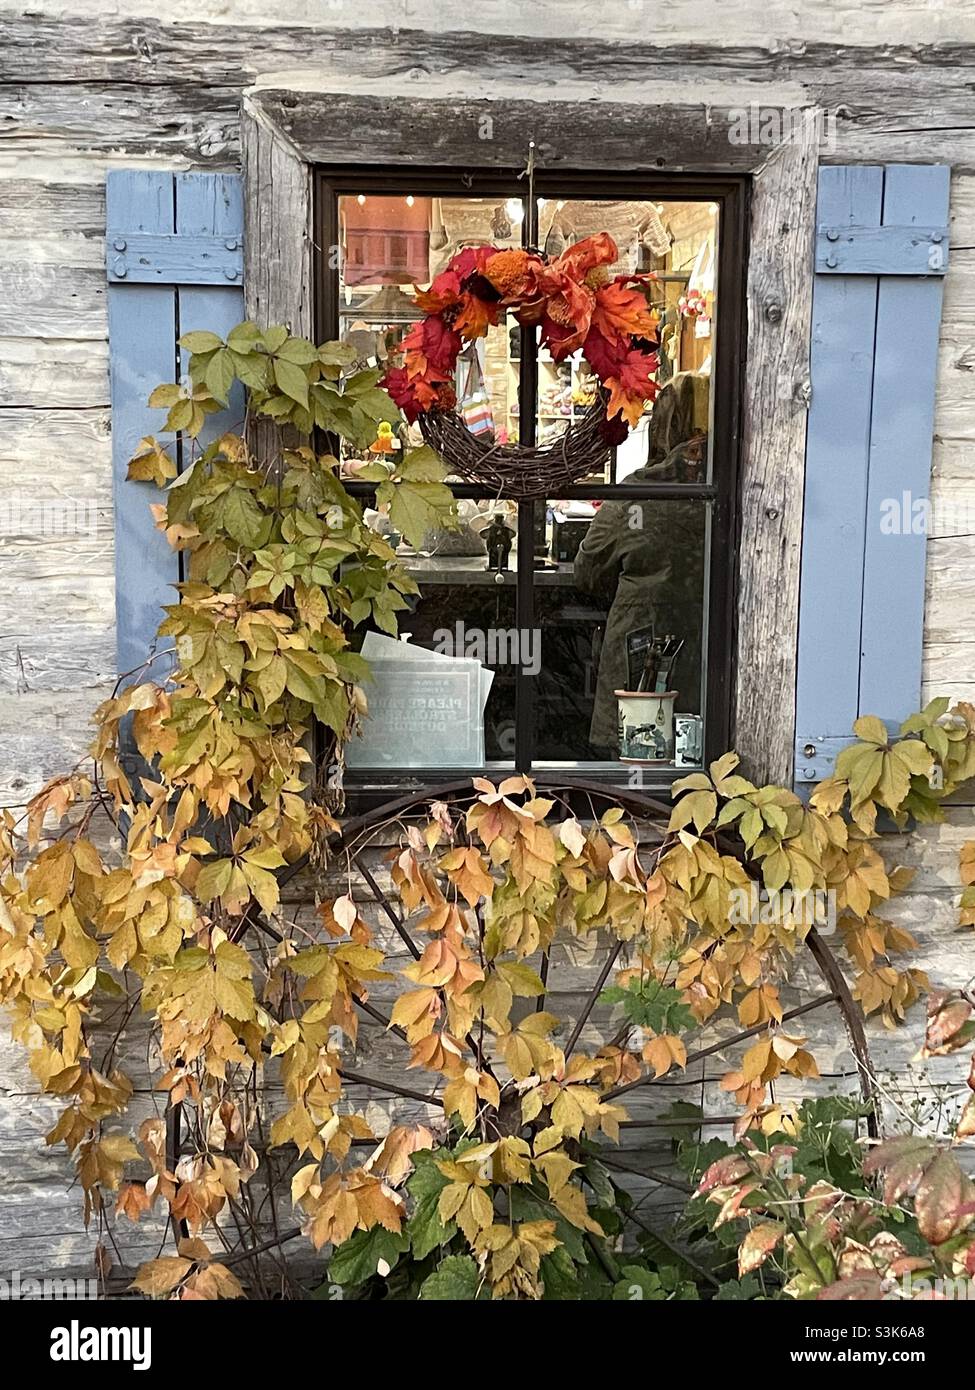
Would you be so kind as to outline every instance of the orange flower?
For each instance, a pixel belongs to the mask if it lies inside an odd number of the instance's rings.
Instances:
[[[484,277],[504,299],[516,297],[524,288],[527,282],[530,262],[533,258],[524,249],[511,249],[497,253],[486,265],[483,272]]]
[[[520,323],[541,324],[542,341],[551,351],[556,361],[562,360],[582,345],[588,333],[596,300],[596,293],[583,281],[594,269],[615,262],[618,254],[616,244],[608,233],[599,233],[569,247],[554,263],[531,263],[525,304],[515,313]]]

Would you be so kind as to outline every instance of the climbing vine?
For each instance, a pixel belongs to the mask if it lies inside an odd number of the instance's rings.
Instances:
[[[521,776],[474,783],[464,804],[434,803],[420,823],[402,824],[386,866],[400,903],[394,945],[411,944],[403,966],[355,890],[350,862],[339,850],[343,749],[368,711],[369,670],[356,649],[357,629],[395,630],[415,585],[341,481],[336,440],[366,448],[401,417],[371,371],[352,372],[350,350],[243,323],[226,336],[186,334],[187,380],[158,387],[149,402],[167,412],[162,435],[140,441],[129,475],[166,489],[156,522],[184,558],[184,576],[143,669],[126,674],[97,712],[91,756],[37,793],[21,822],[6,811],[0,836],[0,992],[39,1087],[63,1106],[47,1140],[71,1151],[88,1221],[97,1222],[102,1273],[111,1267],[114,1221],[165,1213],[175,1248],[139,1269],[134,1286],[147,1295],[225,1299],[262,1286],[261,1254],[302,1233],[327,1259],[332,1285],[354,1289],[378,1278],[398,1297],[624,1297],[635,1279],[645,1297],[670,1297],[687,1283],[687,1256],[627,1236],[628,1202],[612,1152],[635,1088],[687,1065],[689,1037],[712,1018],[736,1016],[747,1044],[721,1084],[741,1108],[736,1135],[774,1133],[788,1115],[769,1093],[777,1076],[816,1077],[817,1061],[779,995],[783,968],[812,927],[803,905],[809,893],[831,894],[861,1007],[894,1026],[927,985],[922,972],[894,964],[915,942],[881,913],[911,876],[881,857],[877,826],[881,813],[900,826],[939,819],[944,798],[975,773],[975,707],[935,700],[894,734],[868,716],[810,800],[746,779],[733,752],[677,783],[674,811],[648,843],[618,805],[590,817]],[[451,524],[452,500],[439,459],[425,447],[358,466],[397,530],[418,544],[429,528]],[[354,1105],[354,1055],[363,1014],[382,1024],[419,1082],[385,1087],[411,1108],[383,1119]],[[608,950],[609,964],[574,1025],[548,1007],[547,961],[561,942]],[[166,1106],[140,1123],[129,1119],[136,1085],[118,1058],[139,1009],[149,1020],[154,1088]],[[282,882],[307,863],[348,876],[345,892],[325,894],[310,921],[282,901]],[[281,1234],[274,1159],[282,1156],[301,1225]],[[965,852],[963,913],[971,920],[972,853]],[[216,434],[217,416],[238,412],[240,428]],[[273,1077],[284,1095],[277,1105],[260,1083]],[[392,997],[388,1017],[372,1001]]]
[[[736,1255],[739,1293],[757,1295],[756,1272],[760,1273],[766,1297],[856,1301],[892,1301],[969,1298],[975,1273],[975,1186],[958,1151],[975,1133],[975,1058],[971,1059],[964,1101],[945,1132],[937,1136],[916,1125],[864,1152],[848,1126],[856,1108],[829,1100],[802,1104],[792,1122],[776,1133],[743,1138],[734,1148],[714,1140],[707,1145],[706,1165],[687,1210],[688,1226],[703,1225]],[[922,1059],[970,1051],[975,1035],[972,997],[967,989],[931,993]],[[690,1155],[692,1169],[701,1167],[702,1152]]]

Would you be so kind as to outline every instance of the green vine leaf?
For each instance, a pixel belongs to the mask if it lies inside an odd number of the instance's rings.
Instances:
[[[412,482],[408,481],[390,482],[381,484],[377,491],[377,504],[388,504],[391,524],[414,546],[419,548],[429,532],[449,526],[454,512],[454,500],[449,488],[441,483]]]
[[[425,1301],[472,1301],[488,1295],[479,1291],[481,1279],[477,1266],[470,1256],[451,1255],[446,1258],[435,1272],[428,1277],[420,1287],[419,1298]]]
[[[328,1265],[329,1280],[334,1284],[351,1287],[360,1286],[376,1275],[384,1279],[397,1264],[403,1252],[409,1248],[409,1240],[404,1234],[391,1232],[378,1225],[367,1231],[357,1231],[346,1241],[336,1246]]]
[[[273,370],[275,381],[282,393],[304,407],[308,407],[308,380],[304,371],[298,366],[292,362],[277,356],[273,362]]]
[[[213,353],[224,347],[224,340],[214,333],[204,330],[197,330],[182,335],[179,340],[179,345],[189,352],[195,355]],[[154,404],[151,397],[150,404]]]

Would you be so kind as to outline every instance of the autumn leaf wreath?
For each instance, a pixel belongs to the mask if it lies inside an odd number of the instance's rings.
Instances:
[[[457,359],[464,346],[482,337],[509,312],[520,325],[539,326],[541,344],[557,363],[579,350],[601,384],[606,414],[599,431],[606,445],[621,443],[657,392],[657,322],[649,303],[647,287],[653,275],[641,274],[610,276],[607,268],[619,258],[615,241],[602,231],[567,248],[556,260],[526,249],[499,249],[489,245],[467,248],[456,254],[427,290],[416,290],[415,302],[425,315],[410,330],[400,345],[397,364],[388,371],[382,384],[411,423],[431,412],[453,410],[456,400],[453,383]]]

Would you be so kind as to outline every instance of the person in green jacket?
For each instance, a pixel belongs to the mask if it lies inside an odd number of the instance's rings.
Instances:
[[[674,481],[695,471],[707,442],[699,438],[677,446],[663,461],[636,470],[621,486],[621,500],[603,503],[591,524],[574,561],[575,586],[609,605],[600,651],[590,735],[594,756],[605,759],[619,756],[616,689],[628,689],[627,635],[652,625],[655,635],[674,634],[684,642],[670,686],[680,692],[676,708],[683,713],[700,713],[705,599],[707,504],[699,500],[625,500],[625,486],[656,481]]]

